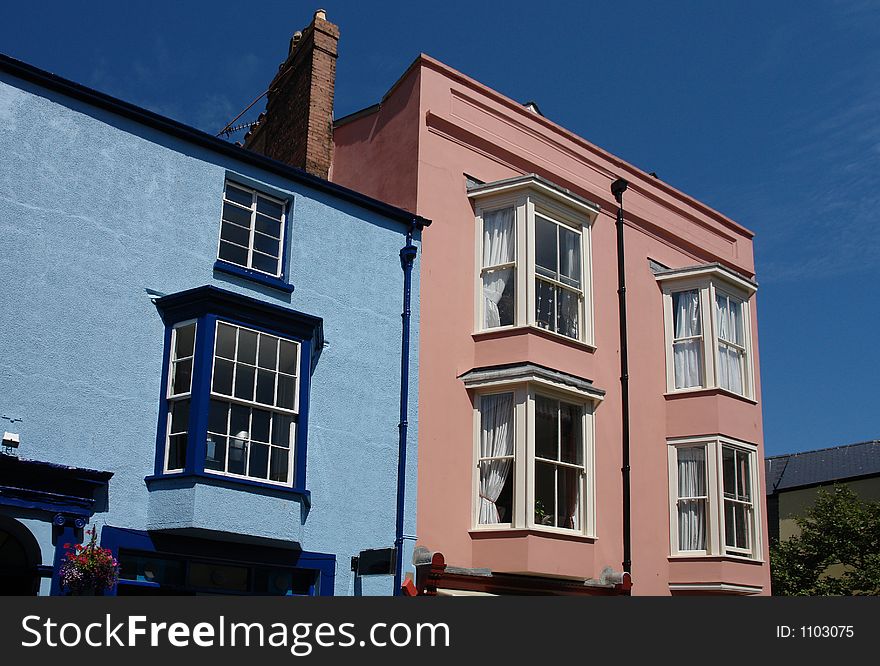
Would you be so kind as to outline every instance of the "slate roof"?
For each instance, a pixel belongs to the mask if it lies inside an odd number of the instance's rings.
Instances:
[[[766,493],[770,495],[777,491],[873,475],[880,475],[880,439],[848,445],[769,457],[765,458],[766,486]]]

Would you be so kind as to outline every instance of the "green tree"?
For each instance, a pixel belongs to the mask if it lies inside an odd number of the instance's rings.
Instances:
[[[815,596],[838,595],[880,595],[880,502],[862,501],[848,486],[835,485],[831,491],[819,490],[816,501],[806,515],[796,519],[802,533],[787,540],[771,544],[770,554],[773,594],[778,595],[810,595]]]

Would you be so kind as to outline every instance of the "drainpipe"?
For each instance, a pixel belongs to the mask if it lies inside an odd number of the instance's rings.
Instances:
[[[618,204],[616,223],[617,239],[618,291],[620,330],[620,350],[622,417],[622,469],[623,513],[623,557],[622,568],[624,573],[631,573],[631,499],[630,476],[630,436],[628,350],[626,291],[624,240],[624,220],[623,195],[629,184],[624,178],[619,178],[611,184],[611,191]]]
[[[413,242],[413,235],[416,224],[414,220],[407,233],[406,244],[400,251],[400,261],[404,276],[403,308],[402,317],[401,373],[400,384],[400,411],[398,453],[396,531],[395,546],[396,550],[393,594],[397,596],[402,594],[402,580],[404,533],[404,521],[406,474],[406,453],[407,445],[410,339],[411,301],[411,288],[413,263],[417,255],[417,249]]]

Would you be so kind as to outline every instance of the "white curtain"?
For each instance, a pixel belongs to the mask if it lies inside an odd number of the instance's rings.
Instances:
[[[678,531],[679,551],[706,550],[706,512],[705,499],[678,499]],[[678,482],[678,498],[706,497],[706,470],[705,449],[701,447],[692,448],[679,448],[677,452]]]
[[[673,344],[675,388],[683,388],[698,387],[703,385],[702,354],[702,340],[701,336],[700,293],[698,289],[690,291],[680,292],[673,295],[674,339],[695,337],[689,340],[681,340]]]
[[[560,245],[560,280],[568,284],[580,287],[580,235],[566,229],[560,229],[559,239]]]
[[[515,261],[514,222],[515,212],[512,207],[499,210],[483,213],[483,248],[482,267],[489,267]],[[502,325],[501,316],[498,305],[510,280],[513,276],[513,268],[486,272],[483,279],[484,315],[483,328],[492,328]]]
[[[497,458],[501,456],[513,456],[514,448],[514,430],[513,423],[514,413],[512,392],[482,397],[480,401],[481,428],[480,453],[481,458]],[[512,458],[480,461],[480,483],[479,496],[480,500],[479,517],[479,524],[494,524],[502,522],[496,504],[512,468]],[[507,515],[506,522],[511,518]]]
[[[741,304],[717,293],[716,298],[716,316],[718,323],[718,335],[720,340],[733,342],[741,346],[743,345],[742,337]],[[717,354],[718,374],[718,380],[721,387],[740,394],[743,392],[743,369],[739,350],[719,342]]]

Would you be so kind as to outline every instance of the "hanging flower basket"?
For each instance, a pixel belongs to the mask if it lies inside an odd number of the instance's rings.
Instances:
[[[72,595],[102,595],[116,584],[118,578],[119,566],[111,550],[98,546],[96,542],[96,528],[93,527],[85,532],[91,537],[85,545],[67,543],[63,545],[67,552],[60,568],[60,581],[62,588]]]

